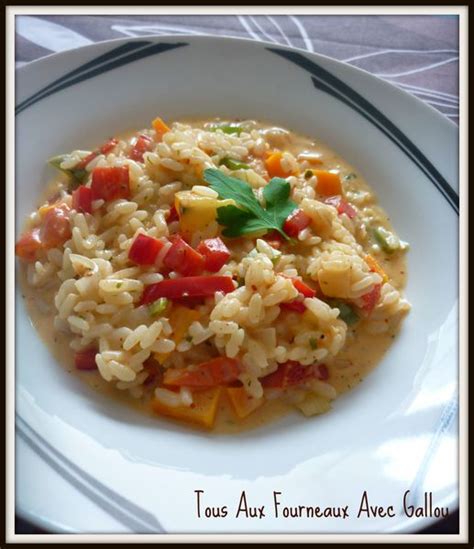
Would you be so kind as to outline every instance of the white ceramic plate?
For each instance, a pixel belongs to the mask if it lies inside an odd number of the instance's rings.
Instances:
[[[412,532],[427,526],[435,517],[408,517],[403,511],[403,494],[410,489],[408,504],[423,505],[425,492],[432,492],[435,506],[457,508],[457,377],[458,297],[457,128],[422,102],[364,72],[322,56],[263,43],[220,38],[162,37],[106,42],[51,56],[20,69],[17,78],[16,155],[16,209],[17,231],[34,205],[42,186],[51,174],[44,161],[56,153],[83,147],[122,131],[146,126],[157,113],[169,120],[189,116],[237,117],[268,120],[322,140],[353,164],[374,188],[400,236],[411,243],[407,296],[413,306],[398,338],[381,364],[359,387],[336,401],[333,412],[312,420],[292,416],[262,429],[231,437],[200,433],[136,413],[95,393],[57,365],[32,328],[18,290],[16,312],[17,509],[20,514],[53,531],[92,532],[340,532]],[[282,492],[280,512],[284,506],[349,506],[349,518],[274,518],[273,491]],[[394,507],[395,518],[369,518],[356,515],[365,490],[371,505]],[[227,518],[197,518],[195,490],[204,490],[203,503],[209,506],[228,506]],[[242,490],[246,491],[249,506],[265,507],[265,519],[234,517]]]

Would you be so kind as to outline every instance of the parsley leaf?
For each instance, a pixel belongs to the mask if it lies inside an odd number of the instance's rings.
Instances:
[[[284,221],[297,206],[290,198],[290,185],[286,180],[276,177],[271,179],[263,191],[263,197],[265,201],[265,209],[259,202],[255,196],[251,187],[246,183],[238,179],[226,175],[218,169],[205,169],[204,178],[211,188],[216,191],[221,199],[231,199],[235,201],[237,206],[230,205],[217,208],[217,222],[225,227],[223,235],[229,237],[236,237],[261,231],[266,231],[276,230],[287,239],[290,239],[282,229]]]

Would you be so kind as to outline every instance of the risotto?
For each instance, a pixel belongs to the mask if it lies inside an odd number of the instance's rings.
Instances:
[[[22,264],[22,288],[33,321],[60,361],[90,383],[156,414],[210,429],[221,424],[244,426],[270,418],[274,412],[295,408],[308,417],[328,412],[334,399],[363,378],[391,344],[410,306],[403,296],[406,243],[399,239],[368,185],[359,174],[325,146],[289,131],[252,121],[229,122],[218,120],[166,123],[157,117],[149,127],[121,138],[112,138],[93,151],[76,150],[49,160],[61,173],[48,187],[42,205],[31,215],[15,249]]]

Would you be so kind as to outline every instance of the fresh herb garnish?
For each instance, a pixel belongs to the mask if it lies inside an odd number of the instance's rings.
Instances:
[[[246,170],[250,168],[251,167],[247,164],[243,163],[228,157],[225,157],[220,160],[219,165],[223,165],[227,167],[228,169],[233,171],[242,169]]]
[[[216,191],[221,199],[233,199],[238,206],[230,205],[217,208],[217,222],[225,227],[223,235],[227,237],[237,237],[262,231],[277,230],[285,239],[290,240],[282,228],[284,221],[297,206],[289,197],[291,189],[289,183],[284,179],[276,177],[272,178],[263,190],[263,197],[265,201],[265,208],[261,205],[255,196],[250,185],[238,179],[225,175],[221,170],[209,168],[204,171],[204,178],[211,188]]]
[[[309,344],[312,350],[313,350],[317,349],[318,345],[317,344],[317,339],[313,337],[312,336],[309,340]]]
[[[312,169],[307,169],[304,174],[304,178],[307,180],[314,176]]]

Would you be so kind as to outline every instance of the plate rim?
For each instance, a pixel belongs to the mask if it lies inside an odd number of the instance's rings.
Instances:
[[[149,40],[155,42],[166,41],[184,41],[189,40],[190,42],[219,41],[242,43],[246,44],[251,43],[256,47],[267,47],[290,51],[295,51],[315,60],[322,59],[351,72],[364,74],[364,78],[373,79],[392,91],[391,93],[397,92],[408,101],[408,100],[418,109],[423,107],[443,124],[447,131],[459,133],[459,127],[437,110],[412,94],[362,68],[356,67],[348,63],[323,54],[306,50],[302,48],[286,46],[265,41],[256,40],[249,38],[243,38],[212,35],[193,35],[185,34],[167,35],[145,35],[138,37],[123,37],[106,40],[60,52],[55,52],[15,69],[16,74],[25,74],[30,70],[55,61],[59,57],[64,58],[73,53],[92,51],[99,47],[116,44]],[[49,527],[53,524],[44,517],[36,517],[34,523],[43,524]],[[412,528],[397,529],[394,533],[409,533],[419,531],[419,526],[415,529],[413,524]],[[30,513],[19,508],[17,511],[19,516],[28,516],[27,520],[30,520]],[[419,522],[426,527],[437,522],[426,519]],[[458,193],[448,181],[454,192]],[[388,536],[391,532],[382,532]],[[67,529],[64,533],[71,533]],[[458,500],[456,506],[460,506]]]
[[[430,105],[409,92],[363,68],[357,67],[345,61],[317,52],[311,52],[302,48],[280,44],[276,44],[265,40],[257,40],[250,38],[214,35],[170,34],[156,35],[148,34],[137,37],[123,37],[104,40],[58,52],[54,52],[37,59],[31,61],[15,69],[15,73],[22,75],[33,67],[39,67],[41,64],[50,62],[61,57],[65,57],[73,52],[82,52],[96,48],[100,46],[122,42],[138,42],[144,40],[151,40],[158,42],[163,39],[166,40],[178,40],[182,38],[183,40],[200,41],[210,40],[215,41],[230,41],[248,43],[259,46],[282,49],[320,58],[336,64],[356,73],[362,73],[367,76],[372,78],[393,91],[398,91],[404,98],[409,99],[417,105],[422,106],[437,117],[439,121],[443,121],[449,129],[459,132],[459,126]]]

